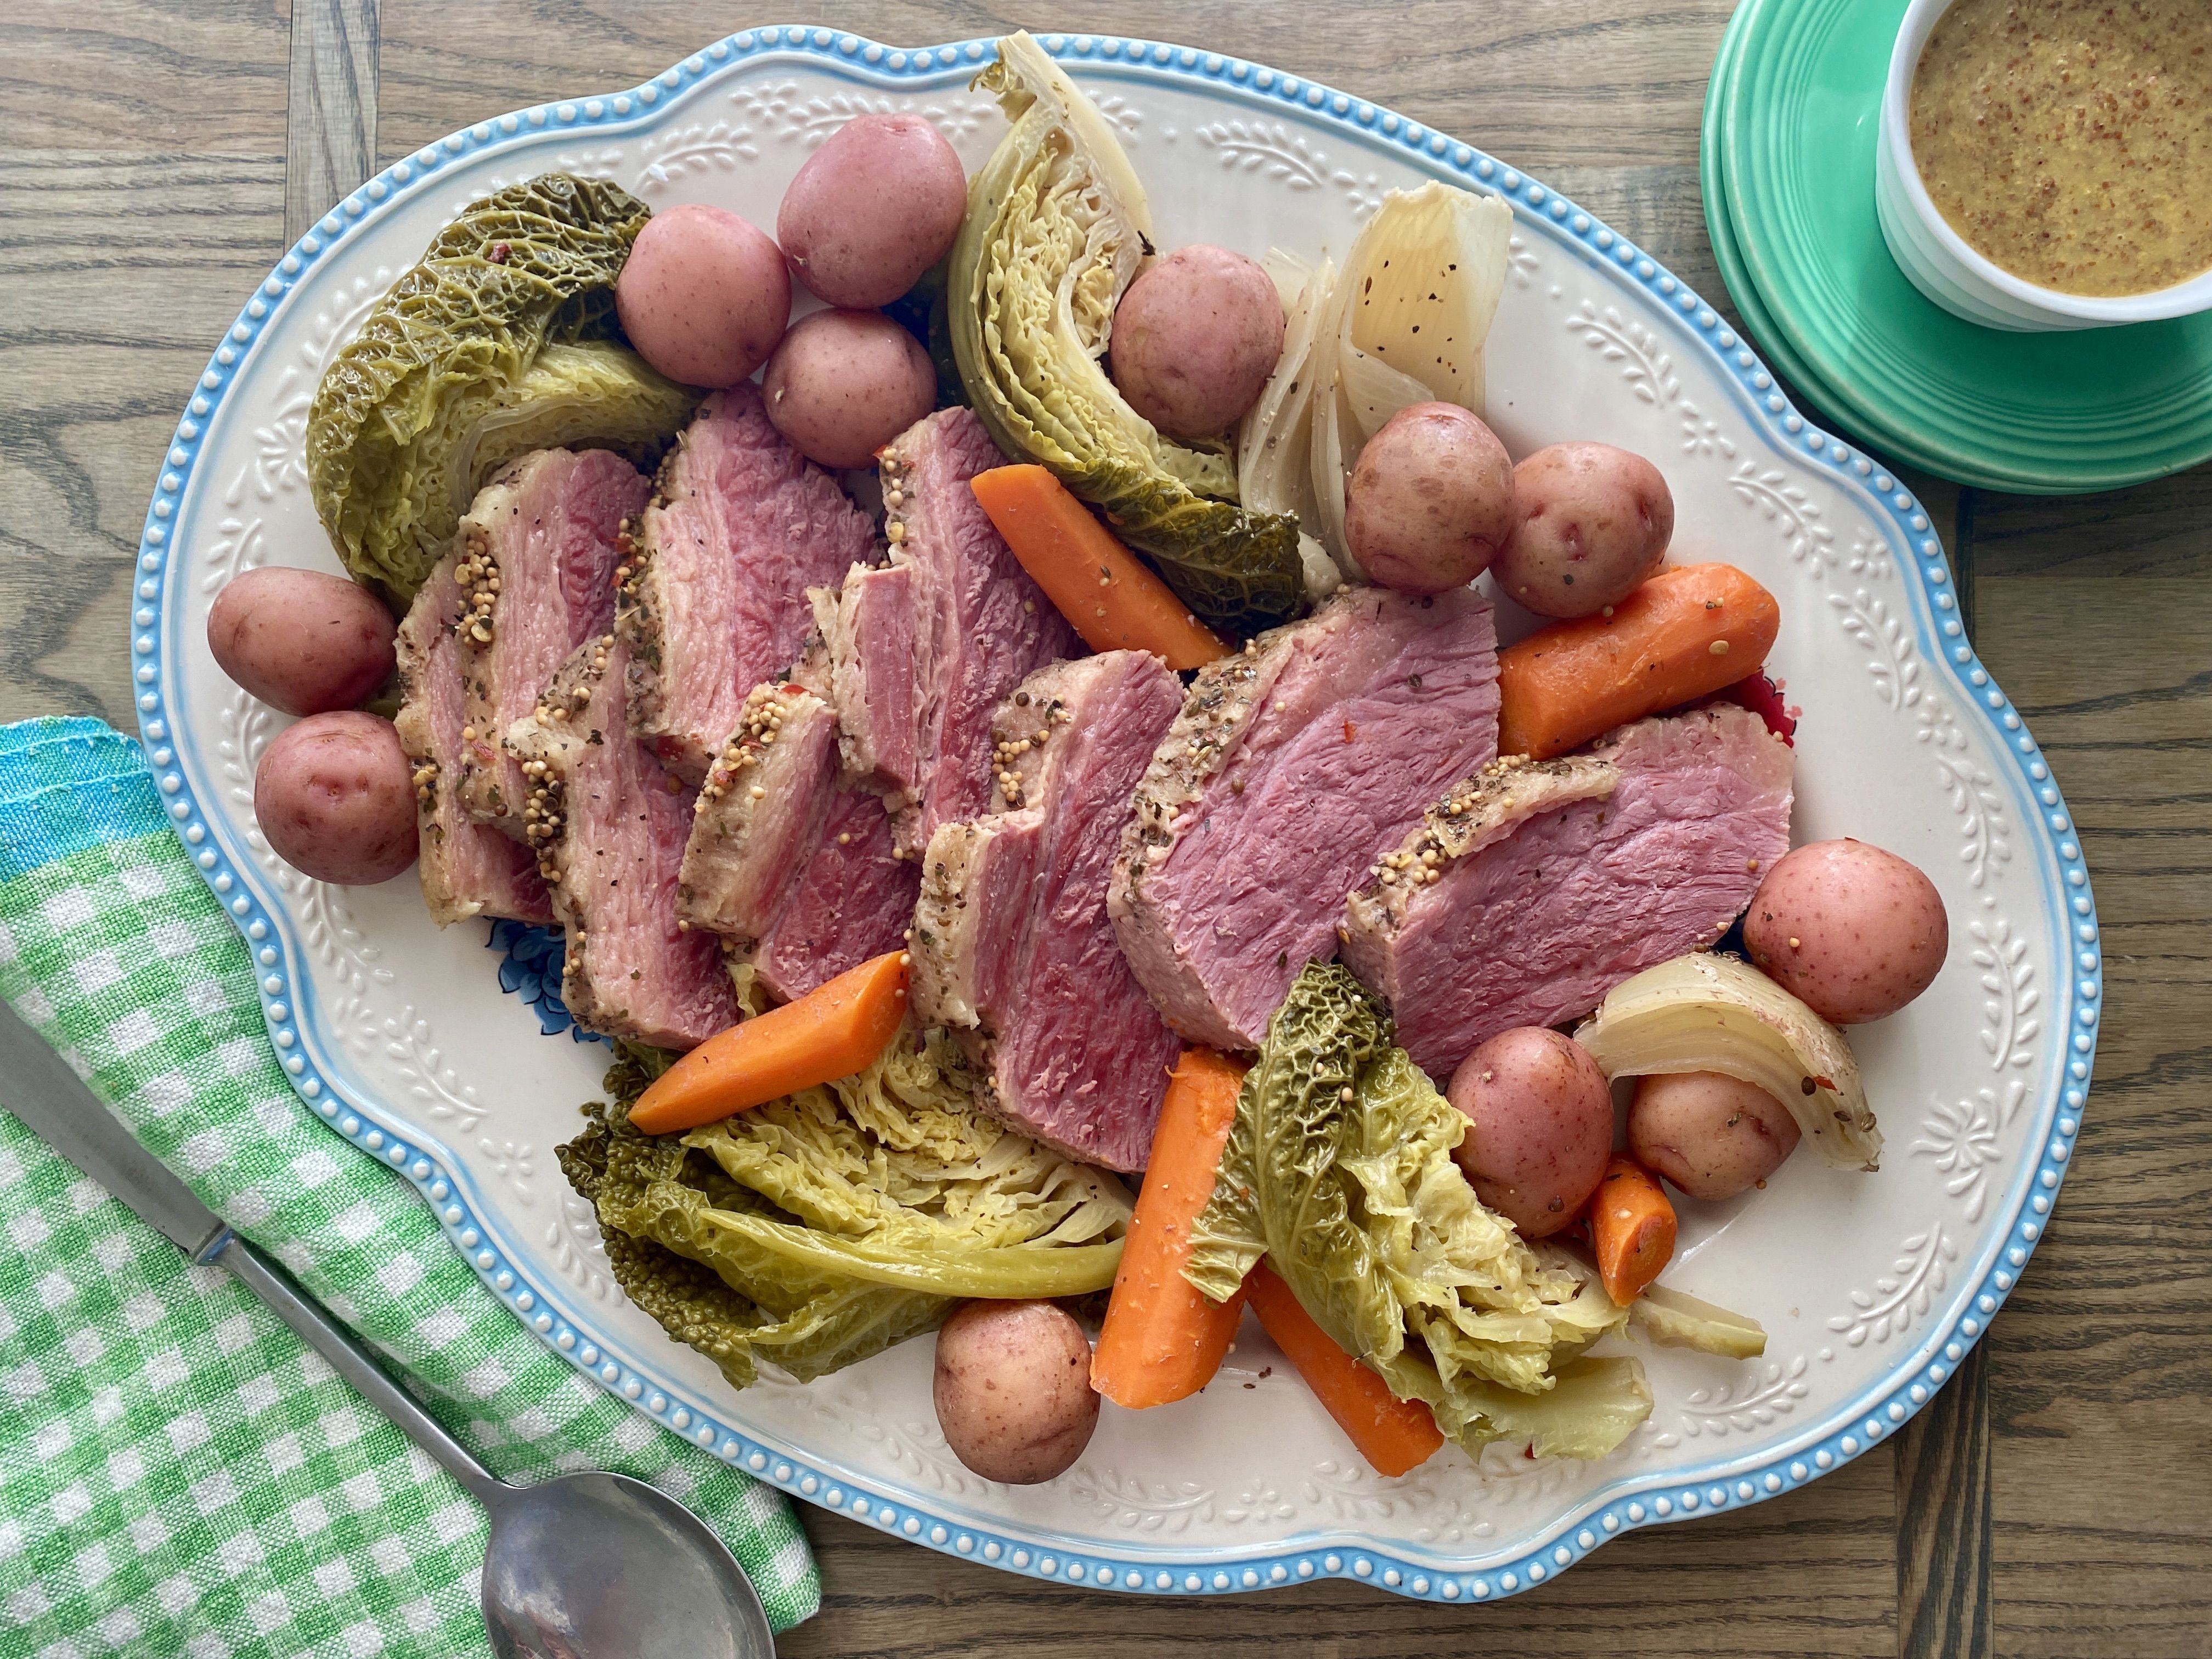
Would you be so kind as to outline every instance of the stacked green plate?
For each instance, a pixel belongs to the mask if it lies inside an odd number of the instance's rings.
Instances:
[[[1707,223],[1722,274],[1747,327],[1777,371],[1838,427],[1897,461],[1968,484],[2026,493],[2085,493],[2167,475],[2212,458],[2212,314],[2115,328],[2031,335],[1987,329],[1956,318],[1923,297],[1893,264],[1876,221],[1873,188],[1876,131],[1888,63],[1906,0],[1746,0],[1732,20],[1713,70],[1705,112],[1700,172]]]

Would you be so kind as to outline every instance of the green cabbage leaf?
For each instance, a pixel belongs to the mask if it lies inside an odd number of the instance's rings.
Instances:
[[[970,184],[969,207],[948,264],[948,306],[953,351],[969,403],[1006,453],[1044,465],[1075,494],[1099,508],[1121,537],[1149,556],[1170,586],[1198,617],[1224,633],[1241,638],[1295,616],[1305,593],[1296,520],[1287,514],[1253,514],[1237,505],[1236,470],[1224,447],[1205,451],[1170,442],[1124,401],[1103,367],[1116,302],[1152,251],[1149,210],[1141,185],[1104,118],[1025,32],[1001,39],[999,56],[977,82],[997,95],[1012,126]]]
[[[593,1203],[614,1274],[628,1295],[674,1336],[710,1357],[734,1388],[748,1386],[763,1359],[804,1381],[856,1362],[939,1323],[960,1297],[1075,1297],[1109,1287],[1118,1265],[1132,1202],[1115,1177],[1048,1152],[974,1110],[959,1053],[940,1033],[920,1043],[905,1031],[866,1071],[681,1135],[644,1137],[629,1127],[628,1108],[667,1061],[653,1051],[629,1049],[607,1076],[613,1103],[586,1108],[589,1127],[557,1153],[573,1186]]]
[[[1212,1301],[1226,1301],[1263,1254],[1322,1329],[1379,1373],[1398,1397],[1427,1402],[1443,1433],[1470,1452],[1495,1439],[1528,1444],[1539,1455],[1594,1459],[1608,1454],[1650,1412],[1650,1395],[1638,1359],[1588,1357],[1584,1351],[1626,1320],[1588,1267],[1560,1250],[1525,1243],[1507,1223],[1481,1205],[1452,1158],[1467,1124],[1400,1048],[1380,1005],[1341,965],[1310,963],[1291,989],[1245,1081],[1213,1194],[1194,1226],[1187,1278]]]
[[[649,210],[608,182],[549,173],[472,203],[440,232],[421,262],[398,279],[326,368],[310,404],[306,443],[308,477],[316,508],[348,570],[404,606],[444,551],[477,491],[502,464],[533,450],[560,446],[611,447],[647,465],[702,395],[661,377],[618,339],[613,284]]]

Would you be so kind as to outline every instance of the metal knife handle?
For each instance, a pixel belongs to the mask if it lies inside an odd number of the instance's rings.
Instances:
[[[387,1375],[356,1340],[204,1204],[177,1176],[148,1152],[54,1050],[0,1001],[0,1099],[44,1140],[198,1261],[227,1267],[368,1400],[398,1425],[489,1509],[510,1492]]]
[[[318,1351],[350,1385],[435,1460],[489,1510],[508,1491],[411,1395],[400,1387],[356,1340],[247,1242],[225,1228],[198,1257],[203,1262],[221,1264],[251,1289],[305,1341]]]

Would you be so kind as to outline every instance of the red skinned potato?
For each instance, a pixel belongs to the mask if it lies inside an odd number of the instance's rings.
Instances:
[[[1398,592],[1427,596],[1467,585],[1489,567],[1516,522],[1514,474],[1505,448],[1482,420],[1459,405],[1434,402],[1413,404],[1393,416],[1364,446],[1346,485],[1346,538],[1350,552],[1373,582]]]
[[[210,610],[206,630],[210,651],[226,674],[252,696],[287,714],[303,716],[350,708],[372,696],[394,671],[396,625],[391,614],[374,595],[350,580],[323,573],[270,566],[245,572],[225,585]]]
[[[762,384],[765,407],[770,422],[806,457],[826,468],[848,469],[867,466],[878,449],[932,410],[936,400],[936,374],[924,348],[908,330],[878,312],[839,310],[813,313],[792,327],[770,359]]]
[[[865,113],[842,125],[802,167],[784,195],[777,216],[777,238],[799,283],[833,307],[867,308],[884,306],[904,294],[951,247],[966,210],[967,182],[958,155],[931,121],[914,113]]]
[[[631,343],[653,368],[671,379],[695,386],[722,388],[750,379],[775,349],[790,318],[790,280],[783,253],[766,234],[735,213],[706,204],[689,204],[662,210],[652,217],[636,239],[616,282],[617,315]]]
[[[1675,515],[1670,491],[1658,469],[1641,456],[1598,442],[1571,442],[1552,445],[1525,458],[1514,471],[1518,521],[1492,568],[1499,591],[1536,614],[1559,618],[1587,617],[1618,603],[1660,568],[1670,542]]]
[[[1073,1465],[1088,1444],[1097,1423],[1100,1399],[1090,1385],[1091,1352],[1083,1331],[1073,1316],[1049,1301],[976,1301],[966,1303],[947,1320],[937,1336],[933,1389],[935,1412],[950,1447],[966,1467],[987,1480],[1022,1486],[1052,1480]]]
[[[1635,1160],[1696,1200],[1717,1201],[1736,1196],[1775,1173],[1802,1139],[1800,1127],[1786,1106],[1757,1085],[1718,1073],[1691,1073],[1638,1078],[1627,1119],[1629,1148]]]
[[[410,868],[417,854],[416,804],[410,766],[391,722],[367,713],[347,711],[314,714],[286,729],[270,744],[255,772],[254,809],[258,825],[273,851],[312,878],[343,885],[370,885],[392,878]]]
[[[1222,434],[1251,409],[1281,354],[1286,320],[1273,281],[1254,262],[1225,248],[1199,245],[1180,248],[1146,268],[1129,287],[1116,308],[1111,337],[1110,364],[1114,381],[1132,408],[1161,432],[1182,441]]]
[[[1916,866],[1883,849],[1850,838],[1809,844],[1792,850],[1772,866],[1757,891],[1743,923],[1746,945],[1753,963],[1824,1018],[1837,1024],[1863,1024],[1894,1013],[1924,991],[1942,968],[1948,947],[1948,915],[1933,883]]]
[[[1447,1097],[1469,1120],[1468,1133],[1454,1156],[1484,1204],[1505,1217],[1527,1239],[1547,1237],[1573,1222],[1603,1176],[1613,1143],[1613,1113],[1607,1080],[1589,1054],[1572,1040],[1547,1028],[1528,1027],[1504,1032],[1479,1046],[1453,1074]]]

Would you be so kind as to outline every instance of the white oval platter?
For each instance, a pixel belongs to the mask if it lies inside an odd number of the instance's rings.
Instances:
[[[256,951],[270,1036],[307,1109],[413,1181],[488,1284],[563,1357],[663,1423],[783,1489],[916,1541],[1031,1576],[1152,1593],[1206,1594],[1339,1575],[1441,1601],[1498,1598],[1553,1577],[1620,1530],[1752,1503],[1802,1484],[1899,1431],[1979,1336],[2033,1250],[2075,1142],[2094,1044],[2100,947],[2078,842],[2041,753],[1966,642],[1942,550],[1922,507],[1874,460],[1808,424],[1723,319],[1649,257],[1538,182],[1456,141],[1328,87],[1192,49],[1097,36],[1042,36],[1113,124],[1151,191],[1162,240],[1340,253],[1385,190],[1438,178],[1507,199],[1516,216],[1509,283],[1489,347],[1489,417],[1514,453],[1567,437],[1606,440],[1655,459],[1678,502],[1677,552],[1738,562],[1778,595],[1784,623],[1771,665],[1801,708],[1796,839],[1856,835],[1911,858],[1937,880],[1954,921],[1951,958],[1931,991],[1903,1014],[1853,1034],[1887,1144],[1880,1174],[1836,1173],[1802,1156],[1745,1200],[1688,1209],[1670,1283],[1763,1320],[1770,1352],[1753,1364],[1644,1349],[1657,1403],[1649,1423],[1610,1459],[1591,1465],[1446,1451],[1402,1480],[1372,1475],[1254,1326],[1201,1396],[1141,1415],[1107,1407],[1096,1439],[1069,1474],[1030,1489],[982,1481],[951,1456],[929,1406],[930,1345],[919,1340],[807,1387],[768,1382],[740,1395],[624,1300],[609,1278],[589,1210],[567,1189],[551,1154],[597,1091],[605,1049],[542,1032],[536,1011],[502,989],[483,927],[434,927],[410,877],[368,890],[308,883],[270,854],[251,812],[254,763],[284,719],[227,682],[203,642],[209,605],[230,575],[267,562],[338,570],[305,489],[301,432],[319,370],[380,293],[469,198],[550,168],[611,178],[653,205],[713,201],[771,226],[781,190],[822,137],[860,109],[919,110],[974,167],[1004,131],[996,106],[968,86],[990,42],[895,51],[824,27],[739,33],[635,88],[497,116],[420,150],[343,199],[268,275],[209,364],[176,434],[143,528],[132,642],[144,744],[180,836]]]

